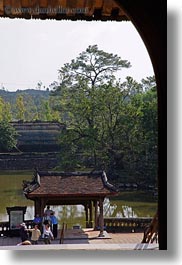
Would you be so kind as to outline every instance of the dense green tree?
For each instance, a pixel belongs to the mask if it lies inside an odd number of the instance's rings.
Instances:
[[[11,114],[11,108],[10,103],[6,103],[0,96],[0,151],[8,151],[12,149],[12,148],[16,148],[16,144],[17,142],[16,138],[17,134],[16,131],[10,123],[12,117]]]
[[[139,83],[135,81],[132,77],[126,77],[125,81],[121,83],[114,76],[114,72],[124,67],[129,67],[130,65],[127,61],[123,61],[115,55],[109,55],[106,53],[98,50],[97,46],[89,46],[89,48],[69,64],[65,64],[60,71],[60,84],[55,86],[53,94],[57,99],[54,104],[60,112],[61,120],[67,124],[67,129],[61,134],[60,141],[62,150],[61,155],[61,166],[65,169],[74,169],[80,167],[103,168],[113,173],[124,169],[131,175],[136,176],[141,182],[147,178],[148,181],[155,181],[157,166],[157,97],[154,77],[148,77]]]
[[[48,99],[49,100],[42,99],[40,105],[40,106],[38,110],[38,119],[42,121],[59,121],[60,119],[60,114],[57,110],[53,109],[52,104],[52,100]]]
[[[15,105],[16,111],[16,116],[17,120],[21,120],[24,121],[25,119],[25,111],[24,100],[23,95],[19,95],[16,100],[16,107]]]
[[[0,99],[0,122],[3,118],[3,114],[4,102],[1,96]]]
[[[24,117],[25,121],[33,121],[38,119],[38,106],[36,106],[35,102],[32,96],[27,93],[28,94],[25,94],[23,98],[24,108]]]
[[[81,85],[85,85],[85,93],[89,95],[91,89],[94,89],[104,83],[107,83],[113,77],[115,72],[124,68],[128,68],[132,65],[126,60],[122,60],[118,55],[114,55],[110,53],[107,53],[102,50],[99,50],[97,45],[93,45],[88,47],[84,52],[80,53],[78,57],[70,63],[66,63],[59,71],[60,87],[55,88],[58,92],[66,88],[66,90],[73,91],[77,90]]]
[[[11,106],[9,102],[5,102],[2,98],[1,96],[0,98],[0,122],[2,121],[6,121],[9,122],[13,119],[12,118]]]
[[[131,98],[131,102],[128,104],[130,124],[132,124],[133,129],[131,129],[129,142],[130,150],[130,155],[128,155],[128,161],[130,161],[130,169],[138,173],[138,175],[147,177],[148,180],[154,180],[157,175],[157,95],[155,81],[151,76],[151,80],[146,87],[146,83],[150,79],[142,80],[141,84],[143,88],[143,93],[137,94]]]
[[[17,133],[16,131],[10,123],[6,121],[1,121],[0,124],[0,150],[3,151],[9,151],[16,147],[17,139]]]
[[[59,104],[57,104],[58,108],[61,112],[62,121],[67,124],[69,129],[61,139],[62,145],[66,148],[64,144],[67,142],[67,146],[72,146],[72,148],[69,147],[67,151],[69,153],[68,157],[70,157],[72,151],[72,160],[75,161],[73,158],[73,153],[78,157],[78,151],[85,150],[85,156],[91,156],[95,167],[99,163],[97,158],[103,147],[105,133],[100,132],[100,129],[102,120],[99,114],[101,111],[100,99],[104,89],[109,91],[108,86],[112,86],[115,81],[114,72],[121,69],[130,67],[130,63],[116,55],[110,54],[98,49],[97,45],[90,46],[75,59],[77,60],[72,60],[70,64],[66,64],[59,70],[60,85],[55,87],[53,95],[59,96]]]

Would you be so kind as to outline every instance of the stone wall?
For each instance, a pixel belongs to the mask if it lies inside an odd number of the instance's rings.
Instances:
[[[66,127],[58,122],[44,122],[40,121],[30,122],[25,122],[20,121],[16,122],[12,122],[11,124],[16,130],[18,134],[17,145],[18,150],[21,152],[17,152],[17,150],[13,150],[7,153],[2,153],[1,154],[2,150],[0,150],[0,170],[31,170],[36,167],[43,170],[47,170],[52,169],[58,165],[58,158],[60,149],[59,144],[59,139],[62,129]]]
[[[59,123],[60,122],[44,122],[40,121],[30,122],[24,122],[18,121],[20,122],[12,122],[11,124],[16,130],[18,134],[17,142],[17,146],[20,151],[23,152],[54,152],[59,151],[59,138],[62,130],[65,126],[64,125]]]
[[[45,170],[52,169],[58,165],[58,158],[59,154],[54,152],[55,153],[20,153],[0,154],[0,170],[31,170],[35,168],[36,167],[41,170]]]

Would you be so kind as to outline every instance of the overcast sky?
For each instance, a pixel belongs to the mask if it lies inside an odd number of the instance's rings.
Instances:
[[[0,47],[1,54],[0,63],[0,88],[4,87],[9,91],[20,89],[35,88],[40,80],[46,88],[54,81],[58,81],[58,70],[64,63],[68,63],[75,58],[90,45],[97,44],[99,48],[107,52],[117,54],[123,59],[130,61],[132,66],[131,68],[122,70],[118,75],[123,81],[128,74],[138,81],[145,77],[153,75],[153,68],[148,53],[140,36],[131,22],[89,22],[79,21],[75,22],[69,21],[31,20],[0,18],[0,30],[1,34]]]

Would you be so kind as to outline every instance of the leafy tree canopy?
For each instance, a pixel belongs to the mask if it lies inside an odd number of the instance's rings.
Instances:
[[[56,91],[61,91],[65,87],[71,89],[79,88],[78,87],[79,84],[86,85],[87,89],[90,88],[96,87],[101,84],[106,82],[114,77],[113,73],[124,68],[128,68],[132,65],[126,60],[122,60],[118,55],[114,55],[110,53],[107,53],[101,50],[99,50],[97,45],[93,45],[88,47],[84,52],[80,53],[78,57],[74,61],[74,59],[69,63],[64,64],[59,71],[60,87],[56,87]]]
[[[11,126],[9,122],[5,121],[1,121],[0,124],[0,150],[3,151],[9,151],[16,147],[17,139],[16,141],[17,134],[16,130]]]
[[[67,124],[67,129],[60,135],[60,142],[62,150],[61,155],[61,166],[65,169],[73,169],[81,167],[102,168],[111,172],[124,169],[132,174],[154,180],[156,175],[157,151],[157,97],[154,77],[148,77],[139,83],[135,81],[132,77],[127,76],[124,82],[117,81],[114,74],[117,70],[130,67],[130,63],[126,60],[122,60],[119,56],[107,53],[98,49],[97,45],[90,46],[75,59],[63,66],[59,72],[60,83],[55,86],[52,95],[56,98],[55,103],[55,107],[60,112],[61,120]]]

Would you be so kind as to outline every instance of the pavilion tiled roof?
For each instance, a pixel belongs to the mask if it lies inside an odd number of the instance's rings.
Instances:
[[[24,186],[24,191],[25,195],[29,198],[34,197],[57,196],[61,197],[70,196],[80,196],[84,197],[91,196],[105,196],[117,193],[116,188],[107,181],[107,177],[105,172],[85,173],[80,173],[74,172],[70,173],[60,172],[37,172],[32,182],[26,182]]]

